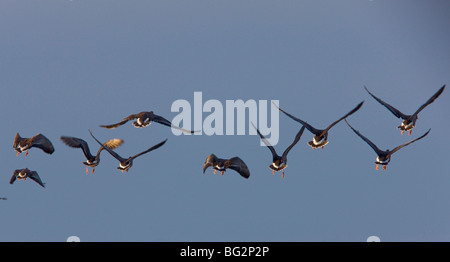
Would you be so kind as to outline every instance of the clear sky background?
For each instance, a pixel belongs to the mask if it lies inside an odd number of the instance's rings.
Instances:
[[[450,241],[450,169],[448,165],[450,90],[445,90],[441,97],[423,111],[411,136],[401,135],[397,127],[401,122],[365,92],[364,84],[375,94],[406,113],[412,113],[443,85],[450,83],[450,1],[364,1],[209,1],[21,1],[5,0],[0,2],[0,138],[3,175],[0,184],[0,196],[9,198],[0,202],[0,241],[63,241],[74,235],[85,241],[364,241],[373,234],[383,241]],[[203,91],[203,99],[232,100],[279,100],[281,108],[322,129],[364,100],[364,106],[347,120],[382,149],[393,148],[432,129],[428,136],[394,154],[386,171],[375,170],[375,152],[342,122],[331,129],[325,150],[313,150],[305,143],[313,137],[307,130],[289,155],[285,178],[278,174],[274,176],[268,167],[272,160],[269,150],[261,145],[258,136],[174,136],[169,128],[156,124],[138,130],[129,123],[114,130],[101,129],[98,125],[115,123],[132,113],[151,110],[169,119],[177,116],[170,109],[174,100],[183,99],[193,102],[194,91]],[[122,156],[134,155],[167,138],[168,142],[161,148],[137,159],[128,173],[117,171],[118,162],[105,152],[94,175],[86,175],[82,150],[69,148],[59,140],[62,135],[84,138],[96,151],[98,147],[90,136],[88,128],[102,141],[120,137],[126,141],[117,151]],[[209,169],[203,175],[202,166],[207,156],[212,153],[224,158],[239,156],[248,164],[251,174],[247,181],[231,170],[220,176]],[[12,144],[16,131],[26,138],[41,132],[51,140],[55,148],[53,156],[36,149],[16,157]],[[276,149],[281,153],[293,139],[300,125],[280,113],[280,139]],[[27,167],[37,171],[46,185],[45,190],[31,180],[8,183],[14,170]]]

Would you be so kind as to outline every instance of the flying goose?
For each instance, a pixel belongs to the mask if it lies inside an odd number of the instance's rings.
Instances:
[[[120,162],[118,169],[122,171],[122,174],[125,170],[127,173],[130,168],[131,168],[134,159],[142,155],[147,153],[160,147],[167,141],[167,139],[157,144],[146,150],[133,156],[126,158],[121,157],[121,156],[112,150],[107,147],[103,148],[107,151],[115,158]],[[101,146],[103,145],[100,141],[95,138],[90,129],[89,131],[91,135],[97,142]]]
[[[109,140],[102,145],[98,150],[96,155],[94,157],[91,153],[88,145],[87,142],[80,138],[65,136],[61,136],[60,139],[68,146],[74,148],[81,148],[86,158],[86,162],[83,162],[84,165],[86,165],[86,174],[88,174],[88,167],[92,167],[92,174],[94,173],[95,169],[95,167],[99,164],[100,160],[100,154],[104,147],[105,146],[111,149],[114,149],[118,147],[123,143],[123,139],[113,139]]]
[[[363,100],[361,103],[360,103],[348,113],[334,122],[324,129],[319,129],[315,128],[306,122],[286,112],[274,104],[278,109],[292,119],[300,123],[307,128],[310,132],[314,134],[313,140],[308,142],[308,143],[312,148],[313,150],[319,147],[323,149],[326,144],[328,144],[328,132],[331,128],[342,120],[346,118],[360,109],[364,102]]]
[[[393,114],[397,117],[403,119],[402,123],[401,124],[401,125],[397,127],[401,130],[401,134],[406,131],[406,132],[409,131],[409,135],[411,135],[412,131],[416,124],[416,122],[418,118],[418,113],[421,111],[439,97],[444,90],[446,85],[443,85],[440,89],[421,106],[411,115],[407,115],[403,113],[397,109],[374,95],[368,90],[366,86],[364,86],[365,90],[377,101],[384,106]]]
[[[268,147],[272,154],[273,158],[272,164],[268,167],[273,170],[272,174],[275,174],[275,171],[279,171],[282,170],[282,178],[284,178],[284,170],[287,166],[287,156],[289,152],[296,143],[300,140],[301,136],[304,132],[305,126],[303,126],[297,134],[294,140],[291,145],[288,146],[283,153],[282,156],[279,156],[273,147],[269,142],[260,132],[256,126],[252,123],[253,127],[257,130],[257,132],[261,139],[267,147]]]
[[[345,121],[350,128],[361,138],[368,144],[369,144],[376,153],[378,155],[375,162],[376,166],[377,171],[378,170],[378,166],[381,165],[383,166],[383,170],[386,170],[386,165],[390,162],[392,154],[393,154],[400,149],[416,141],[421,139],[427,135],[430,131],[432,129],[430,129],[423,135],[415,139],[403,144],[398,146],[391,150],[387,149],[388,150],[383,150],[379,149],[376,145],[358,131],[356,130],[345,120]]]
[[[31,138],[24,138],[20,137],[19,133],[16,133],[13,144],[13,147],[17,153],[17,157],[20,153],[26,151],[25,157],[26,156],[28,155],[28,150],[34,147],[42,149],[45,153],[50,154],[54,153],[54,148],[50,140],[40,133],[36,135]]]
[[[234,157],[229,159],[222,159],[213,154],[212,154],[207,157],[207,158],[203,166],[203,173],[205,173],[206,169],[211,166],[214,170],[215,175],[216,171],[220,171],[222,176],[223,175],[227,168],[233,169],[237,172],[243,177],[248,179],[250,175],[249,169],[248,168],[244,161],[238,157]]]

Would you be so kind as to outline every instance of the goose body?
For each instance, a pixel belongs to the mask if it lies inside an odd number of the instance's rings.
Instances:
[[[203,173],[206,173],[205,172],[208,167],[212,167],[214,170],[214,174],[217,171],[221,172],[221,175],[225,174],[224,173],[228,168],[234,170],[243,177],[247,179],[248,179],[250,175],[250,171],[245,163],[242,159],[238,157],[234,157],[229,159],[225,159],[219,158],[216,155],[212,154],[207,157],[207,158],[203,166]]]

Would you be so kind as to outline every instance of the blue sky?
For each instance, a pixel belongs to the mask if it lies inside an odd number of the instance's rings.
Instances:
[[[364,84],[376,95],[407,113],[412,113],[443,85],[449,83],[450,69],[450,3],[442,1],[168,1],[0,1],[0,105],[3,178],[0,184],[0,196],[9,198],[0,202],[0,241],[64,241],[75,234],[83,241],[364,241],[374,234],[384,241],[450,241],[450,190],[448,139],[450,97],[447,90],[431,105],[421,112],[412,136],[401,135],[397,127],[401,122],[365,92]],[[130,123],[114,130],[101,129],[98,125],[114,123],[133,113],[152,110],[170,120],[178,114],[170,111],[172,103],[178,99],[192,101],[196,91],[202,92],[204,100],[279,100],[280,107],[322,129],[364,100],[364,106],[347,120],[382,149],[392,148],[431,130],[427,137],[395,153],[386,171],[375,170],[375,152],[342,122],[330,130],[329,143],[324,150],[313,150],[305,143],[313,137],[306,130],[300,141],[289,153],[285,178],[270,171],[271,155],[267,148],[261,147],[258,136],[174,136],[169,128],[157,124],[141,129],[134,128]],[[93,175],[86,175],[81,151],[67,147],[58,138],[63,135],[83,138],[97,150],[88,128],[102,141],[120,137],[126,142],[116,151],[123,156],[134,155],[167,138],[167,143],[161,148],[135,160],[133,167],[125,175],[116,169],[119,163],[108,154],[102,154],[102,160]],[[250,168],[251,176],[247,181],[231,170],[223,176],[202,171],[203,162],[211,152],[222,158],[240,156]],[[51,156],[33,148],[28,155],[16,157],[12,145],[16,131],[26,138],[41,132],[53,142],[55,153]],[[280,139],[276,149],[282,152],[299,130],[299,124],[280,114]],[[27,167],[37,171],[46,185],[45,190],[30,180],[7,184],[14,170]]]

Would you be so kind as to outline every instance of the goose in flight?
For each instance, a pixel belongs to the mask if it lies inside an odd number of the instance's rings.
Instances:
[[[234,157],[229,159],[222,159],[213,154],[212,154],[207,157],[207,158],[203,166],[203,173],[205,173],[206,169],[209,167],[213,167],[214,171],[214,175],[218,170],[223,175],[225,171],[229,168],[236,171],[238,173],[243,177],[247,179],[249,178],[250,174],[249,170],[247,166],[244,162],[243,160],[238,157]]]
[[[388,150],[382,150],[377,147],[374,143],[364,136],[358,131],[356,130],[345,120],[345,121],[349,127],[373,149],[377,155],[376,161],[375,162],[377,171],[379,165],[383,165],[383,170],[386,170],[386,165],[390,162],[392,154],[396,152],[400,149],[416,141],[421,139],[427,135],[430,131],[432,129],[430,129],[423,135],[417,138],[398,146],[391,150],[387,149]]]
[[[15,170],[12,177],[11,178],[9,183],[12,184],[17,180],[25,180],[28,178],[30,178],[41,186],[45,188],[45,186],[43,182],[41,180],[37,172],[36,171],[32,171],[27,168],[23,169],[19,169]]]
[[[99,126],[105,128],[110,129],[114,129],[118,127],[119,126],[123,125],[129,121],[136,119],[137,120],[131,123],[137,128],[142,128],[147,126],[154,122],[170,127],[180,130],[187,133],[195,133],[196,131],[191,130],[187,130],[174,125],[168,120],[161,116],[154,114],[153,111],[144,111],[139,113],[130,115],[119,122],[114,124],[108,125],[101,125]]]
[[[94,173],[95,169],[95,167],[99,164],[100,160],[100,154],[104,147],[108,147],[110,149],[114,149],[118,147],[123,143],[123,139],[113,139],[109,140],[102,145],[97,152],[95,156],[91,154],[90,149],[87,143],[87,142],[80,138],[65,136],[61,136],[60,139],[68,146],[74,148],[81,148],[86,158],[86,162],[82,162],[86,167],[86,174],[88,174],[88,167],[92,167],[92,174]]]
[[[415,126],[418,118],[418,113],[423,110],[426,106],[430,105],[434,100],[438,98],[444,90],[446,85],[443,85],[439,90],[422,105],[411,115],[408,115],[403,113],[391,105],[385,102],[371,93],[367,88],[368,87],[364,86],[365,90],[377,101],[384,106],[393,114],[397,117],[403,119],[402,123],[398,127],[401,131],[401,133],[409,131],[409,135],[411,135],[412,130]]]
[[[167,140],[167,139],[163,141],[140,153],[136,154],[136,155],[125,158],[122,157],[111,149],[107,147],[102,147],[120,162],[118,169],[122,171],[122,174],[124,171],[128,172],[128,170],[132,167],[133,161],[136,158],[140,156],[156,149],[164,145]],[[101,146],[103,146],[103,143],[96,139],[92,133],[90,129],[89,131],[91,135],[97,143]]]
[[[272,163],[269,167],[273,172],[271,173],[275,174],[276,171],[282,171],[282,178],[284,178],[284,170],[287,166],[287,156],[289,152],[293,147],[300,139],[304,131],[305,127],[306,126],[302,126],[302,127],[295,137],[294,141],[287,147],[281,156],[278,155],[274,148],[269,142],[260,132],[256,126],[252,123],[253,127],[257,130],[257,132],[261,139],[267,147],[268,147],[272,154],[273,159]]]
[[[313,150],[319,147],[323,149],[326,144],[328,144],[328,132],[331,128],[342,120],[346,118],[360,109],[364,102],[363,100],[362,102],[358,104],[358,105],[345,115],[334,122],[324,129],[319,129],[315,128],[306,122],[286,112],[274,104],[278,109],[292,119],[298,122],[308,129],[310,132],[314,134],[313,140],[308,142],[308,143],[312,148]]]
[[[50,140],[40,133],[36,135],[31,138],[23,138],[18,134],[20,133],[16,133],[13,144],[13,147],[17,153],[17,157],[22,152],[26,151],[25,156],[29,155],[28,154],[29,149],[33,148],[34,147],[42,149],[45,153],[50,154],[54,153],[54,148]]]

